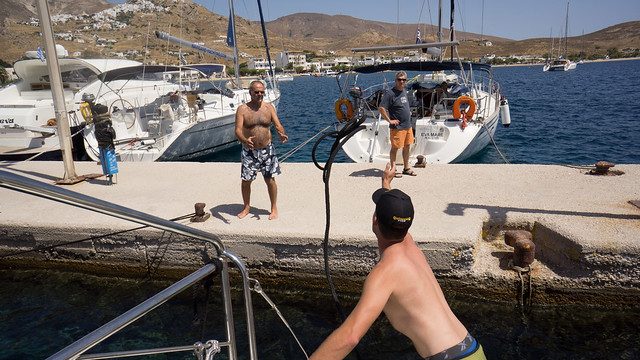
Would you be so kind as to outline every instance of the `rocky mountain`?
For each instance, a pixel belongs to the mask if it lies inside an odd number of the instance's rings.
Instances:
[[[95,13],[114,6],[105,0],[48,0],[51,15],[64,14],[80,15],[84,12],[89,13]],[[30,19],[28,17],[37,17],[37,13],[36,1],[32,0],[0,0],[0,8],[9,10],[0,13],[0,22],[5,23],[5,19],[21,21]]]
[[[190,1],[128,0],[126,4],[111,4],[104,0],[49,0],[51,15],[68,14],[77,16],[54,24],[54,32],[60,35],[55,40],[72,54],[76,53],[83,57],[102,57],[125,56],[133,59],[163,63],[176,63],[178,46],[157,39],[152,35],[155,29],[224,52],[230,52],[223,40],[226,35],[228,18],[211,12],[204,7]],[[344,15],[329,15],[310,13],[298,13],[279,18],[266,24],[272,53],[285,49],[307,53],[308,58],[320,59],[351,55],[351,48],[358,47],[414,43],[417,24],[395,24],[364,20]],[[41,42],[39,26],[28,25],[30,17],[38,17],[34,0],[0,0],[0,8],[9,10],[0,13],[0,59],[11,63],[21,58],[26,51],[36,49]],[[459,48],[460,56],[476,58],[489,53],[499,56],[520,55],[541,56],[549,51],[550,38],[543,38],[518,41],[505,38],[485,36],[457,31],[456,38],[462,42]],[[640,21],[617,25],[594,33],[568,38],[568,53],[605,53],[608,48],[628,49],[640,47]],[[236,24],[240,51],[252,56],[264,55],[264,42],[259,24],[237,17]],[[185,56],[189,62],[220,62],[217,58],[192,51]],[[421,24],[422,41],[436,41],[436,26]],[[449,31],[445,28],[443,36],[447,39]],[[488,39],[493,46],[485,46]],[[102,10],[110,9],[108,14]]]

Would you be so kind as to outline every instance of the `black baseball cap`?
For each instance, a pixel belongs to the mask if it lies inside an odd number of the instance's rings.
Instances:
[[[397,189],[390,190],[382,188],[375,191],[372,196],[374,203],[376,203],[376,209],[375,213],[378,221],[388,227],[398,229],[407,229],[411,226],[414,216],[414,208],[410,197],[403,192]]]

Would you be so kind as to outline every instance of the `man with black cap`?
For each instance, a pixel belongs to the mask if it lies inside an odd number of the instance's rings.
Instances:
[[[391,189],[390,184],[395,175],[395,168],[388,163],[382,177],[382,188],[375,191],[372,197],[376,207],[372,223],[372,229],[378,240],[380,259],[366,278],[360,300],[343,324],[330,335],[311,356],[310,360],[342,359],[348,355],[383,311],[394,328],[411,339],[419,355],[426,359],[486,359],[481,346],[468,332],[464,326],[451,311],[435,277],[421,250],[417,246],[408,232],[414,218],[414,209],[410,196],[397,189]]]

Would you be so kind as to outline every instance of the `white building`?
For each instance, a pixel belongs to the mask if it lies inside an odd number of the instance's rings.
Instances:
[[[269,70],[269,63],[266,59],[262,58],[251,58],[247,63],[247,67],[252,70]],[[271,60],[271,64],[274,69],[275,69],[275,61]]]
[[[304,70],[308,70],[310,66],[307,62],[306,55],[300,52],[295,52],[283,51],[276,54],[276,63],[275,61],[276,67],[285,68],[290,63],[294,69],[297,67],[302,67]]]

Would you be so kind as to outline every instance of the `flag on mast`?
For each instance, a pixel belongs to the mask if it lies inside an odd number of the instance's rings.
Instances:
[[[37,53],[38,58],[43,62],[45,62],[46,61],[44,56],[43,51],[42,51],[40,46],[38,46]]]
[[[232,21],[235,19],[232,19],[232,15],[230,13],[229,19],[227,36],[226,41],[227,46],[232,47],[234,46],[233,29]]]

